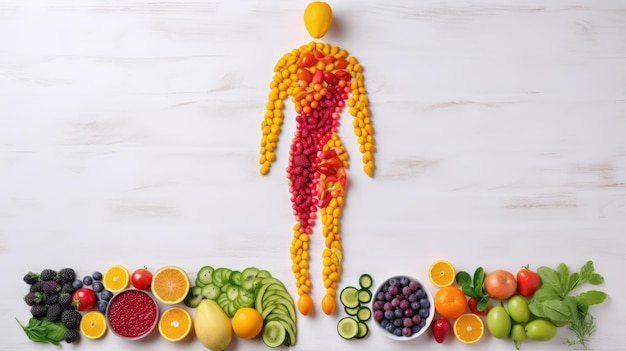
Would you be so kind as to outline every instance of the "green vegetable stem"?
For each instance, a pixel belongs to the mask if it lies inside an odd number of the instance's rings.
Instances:
[[[579,344],[588,350],[588,339],[595,330],[594,318],[589,312],[589,306],[602,303],[607,297],[606,293],[596,290],[590,290],[573,294],[576,289],[587,283],[598,286],[604,282],[604,278],[599,274],[595,272],[593,261],[588,261],[581,267],[580,272],[570,273],[568,267],[563,262],[554,269],[543,266],[536,270],[541,279],[541,285],[534,294],[529,305],[530,312],[538,317],[547,318],[558,326],[568,325],[569,329],[573,331],[577,338],[564,341],[570,345]]]
[[[16,320],[25,332],[29,339],[35,342],[50,343],[57,346],[64,340],[64,336],[68,329],[60,321],[56,322],[51,322],[44,318],[40,319],[32,318],[31,317],[27,325],[23,325],[16,317]]]

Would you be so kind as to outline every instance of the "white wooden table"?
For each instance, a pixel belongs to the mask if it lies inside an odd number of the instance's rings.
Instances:
[[[306,1],[67,1],[4,0],[0,5],[0,265],[5,268],[0,298],[1,350],[51,349],[28,341],[13,319],[27,320],[30,313],[21,299],[27,290],[21,279],[27,271],[72,266],[82,275],[119,263],[131,268],[179,264],[193,277],[201,266],[263,267],[284,281],[295,296],[288,252],[293,221],[284,171],[295,117],[290,101],[274,168],[266,177],[258,173],[259,130],[275,62],[285,53],[311,40],[301,20]],[[592,307],[598,329],[590,344],[594,350],[622,350],[624,271],[626,260],[626,3],[617,0],[509,1],[330,0],[335,20],[324,41],[344,48],[362,62],[376,134],[376,169],[373,179],[363,173],[350,115],[344,110],[339,131],[351,157],[350,188],[342,218],[344,256],[342,285],[352,285],[364,271],[379,280],[404,272],[425,279],[429,263],[444,257],[463,270],[551,266],[564,262],[576,269],[590,259],[607,280],[601,288],[611,296],[603,305]],[[359,341],[342,341],[335,329],[339,314],[327,317],[319,310],[322,238],[320,232],[313,234],[311,268],[316,314],[299,318],[298,349],[427,350],[513,349],[512,343],[488,337],[470,347],[451,338],[441,347],[428,336],[409,343],[394,343],[373,327],[369,338]],[[62,346],[78,350],[144,349],[205,349],[196,339],[173,345],[156,335],[141,342],[125,342],[110,333],[102,340]],[[567,330],[561,330],[553,342],[523,344],[525,350],[566,350]],[[228,350],[256,350],[264,347],[261,341],[238,340]]]

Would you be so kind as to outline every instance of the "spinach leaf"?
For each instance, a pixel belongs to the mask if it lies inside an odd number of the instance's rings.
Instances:
[[[472,281],[472,279],[468,272],[462,271],[461,271],[457,273],[455,278],[458,285],[460,286],[467,285],[471,285]]]
[[[16,320],[31,341],[45,343],[50,343],[57,346],[64,340],[64,336],[67,329],[60,321],[56,322],[51,322],[44,318],[39,319],[35,318],[30,318],[28,325],[23,325],[16,317]]]
[[[607,298],[607,294],[603,292],[595,290],[590,290],[579,294],[575,297],[579,305],[590,306],[590,305],[601,304]]]

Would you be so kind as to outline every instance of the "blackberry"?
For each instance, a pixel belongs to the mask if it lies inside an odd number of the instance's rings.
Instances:
[[[64,268],[60,270],[58,275],[62,284],[68,282],[72,282],[76,277],[75,271],[71,268]]]
[[[47,307],[45,304],[41,303],[37,303],[32,306],[31,307],[30,311],[34,319],[35,318],[41,318],[46,316],[47,312]]]
[[[43,292],[43,281],[38,281],[30,286],[29,291],[32,292]]]
[[[43,281],[50,281],[55,279],[57,275],[57,273],[55,270],[49,269],[44,269],[40,274],[40,279]]]
[[[24,282],[29,285],[31,285],[39,281],[39,275],[35,273],[31,272],[28,272],[23,278]]]
[[[57,282],[53,280],[43,281],[43,286],[42,288],[44,293],[51,294],[49,293],[54,293],[58,292],[59,286]]]
[[[73,285],[73,283],[71,280],[70,282],[66,282],[62,284],[61,289],[62,292],[66,293],[71,294],[76,290]]]
[[[46,314],[46,318],[51,322],[54,322],[60,320],[63,310],[63,309],[59,303],[55,303],[48,306]]]
[[[29,292],[28,294],[24,296],[24,300],[25,302],[28,306],[32,306],[38,303],[41,303],[43,299],[43,294],[39,292]]]
[[[78,328],[82,317],[81,313],[76,310],[66,310],[62,313],[61,320],[62,322],[65,327],[69,329],[74,329]]]
[[[76,329],[70,329],[66,331],[64,335],[64,341],[67,343],[72,343],[78,340],[79,336],[78,330]]]
[[[63,293],[59,295],[58,302],[64,310],[72,309],[72,300],[71,295],[66,293]]]
[[[43,298],[43,302],[48,305],[51,305],[57,303],[59,298],[59,294],[55,293],[44,293]]]

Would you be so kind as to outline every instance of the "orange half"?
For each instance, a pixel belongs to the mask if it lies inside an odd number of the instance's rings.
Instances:
[[[167,304],[175,304],[184,300],[190,288],[190,282],[187,273],[181,268],[174,266],[165,266],[156,271],[153,276],[151,290],[156,299],[161,302]]]
[[[103,275],[102,282],[105,288],[106,289],[114,293],[120,292],[128,287],[130,280],[130,275],[128,270],[124,266],[118,265],[114,265],[106,269]]]
[[[90,311],[83,316],[80,323],[79,328],[82,334],[86,337],[90,339],[99,339],[106,333],[107,329],[107,324],[104,316],[101,312],[97,311]]]
[[[159,320],[158,329],[162,337],[169,341],[176,342],[185,338],[190,332],[192,325],[192,320],[190,314],[185,309],[178,307],[172,307],[163,312]]]
[[[430,281],[434,286],[439,287],[443,287],[450,286],[455,280],[455,270],[453,265],[449,261],[445,260],[438,260],[433,262],[429,268],[428,275]]]
[[[471,344],[476,342],[480,340],[484,333],[484,325],[481,319],[478,315],[471,313],[466,313],[457,318],[454,323],[453,327],[454,333],[457,339],[462,342],[466,344]]]

